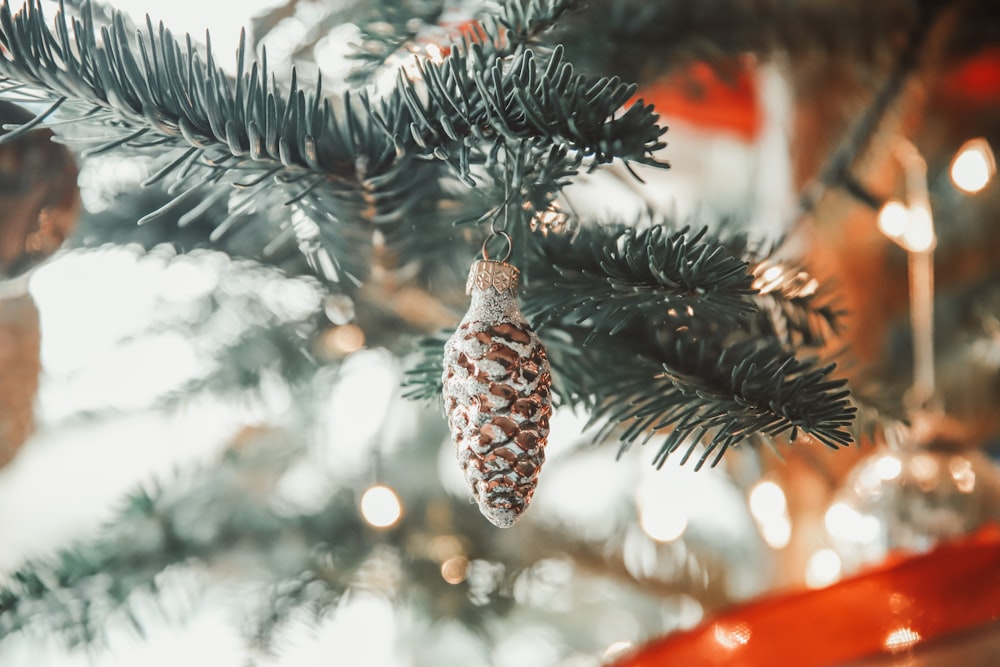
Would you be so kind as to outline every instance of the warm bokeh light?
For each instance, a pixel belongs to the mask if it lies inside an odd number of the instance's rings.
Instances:
[[[759,526],[761,535],[767,545],[773,549],[782,549],[788,546],[791,538],[792,528],[790,519],[786,516],[777,516],[764,521],[760,522]]]
[[[923,206],[914,206],[908,207],[898,201],[890,200],[881,209],[878,216],[878,227],[881,232],[910,252],[925,252],[931,250],[936,242],[933,221],[930,210]]]
[[[908,224],[909,212],[904,204],[896,200],[890,200],[884,204],[878,215],[878,226],[881,232],[888,237],[895,240],[901,238]]]
[[[750,626],[745,623],[740,623],[730,626],[717,624],[714,629],[714,636],[717,642],[725,648],[732,650],[744,645],[750,640],[752,633]]]
[[[781,549],[787,546],[790,540],[792,528],[790,518],[788,514],[786,497],[780,486],[771,481],[761,481],[753,487],[749,495],[749,505],[751,513],[757,523],[760,534],[763,539],[771,548]]]
[[[680,506],[646,505],[640,508],[640,524],[643,531],[651,538],[660,542],[669,542],[675,540],[681,536],[687,528],[688,520],[686,512]]]
[[[402,515],[402,506],[400,500],[395,491],[385,485],[376,485],[367,489],[361,499],[360,507],[362,515],[366,522],[375,527],[382,528],[390,527],[396,524]]]
[[[902,463],[898,457],[891,455],[886,455],[879,458],[875,463],[875,470],[881,480],[890,481],[898,477],[902,470]]]
[[[907,627],[902,627],[895,630],[888,635],[884,643],[885,648],[892,652],[897,652],[909,648],[922,639],[921,635],[912,629]]]
[[[864,514],[843,502],[837,502],[830,506],[825,514],[824,521],[827,531],[831,536],[855,542],[866,543],[873,542],[878,538],[881,528],[879,521],[876,517]]]
[[[328,330],[322,335],[322,345],[325,352],[332,357],[342,357],[360,350],[365,345],[365,335],[361,328],[353,324],[345,324]]]
[[[841,577],[842,565],[839,555],[831,549],[822,549],[815,552],[809,559],[807,563],[805,575],[806,584],[811,588],[821,588],[836,582]]]
[[[441,566],[441,576],[447,583],[456,585],[464,581],[467,576],[469,562],[464,556],[455,556],[444,561]]]
[[[901,245],[910,252],[926,252],[932,249],[936,241],[932,217],[930,211],[923,207],[911,207],[907,224],[902,234]]]
[[[787,510],[787,502],[783,490],[775,483],[771,481],[762,481],[754,486],[749,495],[749,502],[750,510],[754,518],[763,521],[770,517],[783,515]]]
[[[957,489],[961,493],[970,493],[975,489],[976,483],[976,473],[970,460],[964,457],[956,456],[949,463],[949,471]]]
[[[951,164],[950,175],[953,183],[958,189],[971,194],[981,191],[989,182],[996,171],[995,158],[988,142],[982,138],[977,138],[966,142],[957,153]]]

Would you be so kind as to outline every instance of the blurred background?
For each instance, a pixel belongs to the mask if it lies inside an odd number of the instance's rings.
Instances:
[[[634,80],[668,126],[667,171],[638,168],[644,184],[616,166],[583,176],[564,195],[577,217],[536,233],[571,234],[580,220],[633,220],[649,211],[680,221],[741,230],[780,249],[775,272],[760,274],[756,288],[785,276],[781,260],[802,264],[801,289],[826,289],[843,316],[830,348],[860,407],[859,446],[836,452],[812,445],[740,447],[713,469],[651,464],[657,438],[618,457],[617,439],[598,440],[586,414],[565,405],[555,410],[545,470],[529,516],[509,531],[496,530],[470,504],[439,403],[401,397],[417,337],[456,324],[466,304],[459,290],[435,292],[407,280],[418,268],[381,263],[362,287],[343,289],[310,269],[305,250],[309,221],[295,207],[250,209],[263,223],[222,238],[185,209],[137,227],[136,221],[170,199],[161,186],[139,187],[154,170],[149,157],[108,153],[87,158],[45,129],[0,146],[0,486],[0,583],[40,564],[68,575],[60,592],[7,607],[9,636],[0,639],[3,667],[145,664],[282,665],[336,664],[589,667],[633,654],[649,639],[692,628],[739,603],[823,588],[901,552],[924,554],[942,541],[966,536],[997,519],[1000,369],[1000,191],[992,179],[1000,131],[1000,12],[988,2],[778,3],[746,0],[645,3],[606,0],[570,17],[554,36],[577,66]],[[207,28],[220,64],[234,72],[240,29],[280,79],[295,65],[302,81],[322,75],[331,93],[362,85],[378,92],[413,58],[441,46],[484,5],[466,1],[341,2],[333,0],[148,3],[122,0],[112,3],[142,26],[147,14],[197,41]],[[936,369],[942,405],[914,412],[905,396],[913,383],[910,272],[921,243],[893,224],[894,201],[916,208],[913,170],[921,171],[934,227]],[[0,120],[25,123],[24,110],[0,101]],[[375,68],[358,56],[389,51]],[[271,233],[279,223],[294,232],[291,242]]]

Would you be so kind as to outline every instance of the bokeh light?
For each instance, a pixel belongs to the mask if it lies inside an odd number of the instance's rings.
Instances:
[[[909,212],[905,205],[896,200],[889,200],[881,209],[878,216],[878,226],[881,232],[888,237],[894,239],[899,239],[903,234],[907,226],[909,216]]]
[[[957,153],[951,164],[950,173],[952,181],[957,188],[967,193],[973,194],[982,190],[989,182],[995,173],[996,167],[994,155],[987,141],[981,138],[976,138],[965,143]]]
[[[807,563],[805,575],[806,584],[811,588],[821,588],[829,585],[839,580],[842,572],[842,564],[839,555],[831,549],[821,549],[812,554]]]
[[[376,485],[367,489],[362,496],[360,504],[361,513],[365,521],[376,528],[388,528],[396,524],[402,516],[402,505],[400,499],[393,489],[383,485]]]

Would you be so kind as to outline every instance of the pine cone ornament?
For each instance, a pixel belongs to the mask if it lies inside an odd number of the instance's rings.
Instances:
[[[551,376],[545,350],[538,337],[527,324],[516,302],[519,271],[507,262],[484,259],[473,264],[466,291],[472,295],[469,311],[444,347],[443,395],[449,423],[459,462],[481,512],[497,527],[511,527],[526,509],[534,493],[548,435],[551,410]]]

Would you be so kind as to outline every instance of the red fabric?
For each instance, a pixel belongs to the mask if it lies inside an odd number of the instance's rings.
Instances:
[[[1000,620],[1000,528],[993,525],[964,540],[943,545],[929,554],[902,559],[820,590],[802,592],[752,603],[716,616],[692,630],[657,640],[613,664],[617,667],[685,666],[770,667],[789,664],[798,667],[827,667],[885,654]]]
[[[708,129],[732,132],[748,142],[756,139],[761,129],[763,118],[753,59],[741,58],[721,63],[698,62],[670,75],[639,91],[638,97],[653,105],[666,120],[678,119]]]

